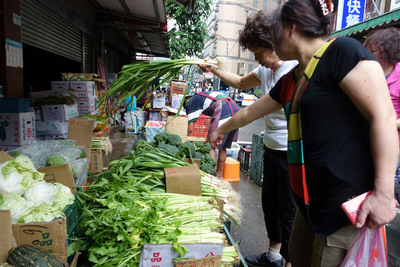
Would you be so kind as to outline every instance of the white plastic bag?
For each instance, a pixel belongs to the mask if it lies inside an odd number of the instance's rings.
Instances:
[[[386,232],[384,226],[379,229],[371,229],[365,226],[362,230],[359,236],[348,251],[344,260],[341,265],[341,267],[387,267],[388,265],[387,259],[386,238]]]

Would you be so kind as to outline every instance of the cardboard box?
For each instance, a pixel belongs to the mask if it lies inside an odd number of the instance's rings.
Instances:
[[[35,116],[33,112],[26,112],[22,113],[0,113],[0,123],[1,127],[0,136],[0,145],[10,145],[14,146],[23,145],[36,140]]]
[[[0,232],[2,237],[0,239],[0,263],[5,263],[9,252],[13,246],[12,237],[12,232],[11,215],[10,210],[0,210]]]
[[[68,133],[68,121],[36,121],[36,133],[38,136],[41,135],[63,135]]]
[[[91,150],[90,161],[89,168],[89,172],[92,173],[99,173],[103,171],[105,157],[104,156],[104,151],[102,150]]]
[[[153,95],[152,98],[152,108],[163,108],[165,106],[166,102],[166,96],[164,94],[160,94],[158,95]]]
[[[78,113],[81,114],[85,114],[89,113],[93,115],[94,115],[98,114],[97,107],[97,97],[93,96],[89,97],[82,97],[78,98],[77,103],[78,109]]]
[[[186,90],[187,85],[185,80],[181,80],[173,79],[171,81],[170,92],[170,96],[174,95],[175,94],[184,94]]]
[[[179,109],[180,106],[183,100],[184,96],[183,94],[174,94],[173,96],[172,94],[171,107],[171,108],[175,109]]]
[[[188,121],[187,117],[179,117],[181,116],[176,117],[172,115],[171,115],[167,117],[166,132],[168,132],[179,135],[182,139],[182,141],[186,141],[187,139],[188,125]]]
[[[78,96],[79,97],[94,97],[96,96],[95,89],[95,82],[93,81],[71,81],[70,84],[70,86]]]
[[[110,123],[109,125],[108,123],[102,130],[98,131],[93,131],[93,137],[106,137],[110,135],[111,127]]]
[[[54,90],[70,89],[70,82],[68,81],[51,81],[51,89]]]
[[[44,121],[65,121],[71,118],[73,118],[79,115],[78,111],[77,104],[69,105],[62,104],[60,105],[43,105],[42,107],[43,117]]]
[[[27,244],[42,248],[51,251],[59,259],[67,262],[67,242],[68,240],[66,222],[66,218],[62,218],[49,222],[28,223],[18,224],[12,224],[12,232],[18,246],[23,244]]]
[[[199,169],[196,164],[192,164],[188,166],[169,168],[165,168],[166,190],[167,193],[176,193],[183,194],[200,196],[202,192],[201,191],[201,185],[200,174]]]

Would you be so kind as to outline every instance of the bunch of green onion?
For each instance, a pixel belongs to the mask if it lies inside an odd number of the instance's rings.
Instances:
[[[192,58],[184,58],[186,59],[164,60],[145,61],[126,65],[123,66],[118,78],[110,84],[110,87],[106,93],[99,100],[99,105],[107,103],[107,100],[111,99],[110,108],[110,113],[116,112],[116,111],[122,102],[123,104],[128,97],[135,96],[139,99],[145,95],[146,93],[155,91],[163,84],[178,76],[180,70],[185,66],[190,66],[204,64],[211,65],[220,69],[224,68],[224,59],[218,58],[214,60],[208,61],[202,59]],[[154,83],[159,83],[154,88],[152,87]],[[188,94],[186,90],[185,95]]]

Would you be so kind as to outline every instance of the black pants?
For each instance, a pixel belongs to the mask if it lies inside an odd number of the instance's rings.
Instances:
[[[272,150],[264,146],[264,173],[262,193],[262,204],[267,232],[269,240],[282,243],[280,254],[288,261],[289,260],[288,253],[288,245],[296,209],[296,205],[290,185],[289,173],[287,163],[287,151]]]

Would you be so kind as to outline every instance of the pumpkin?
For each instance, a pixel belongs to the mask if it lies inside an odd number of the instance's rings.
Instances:
[[[16,267],[22,266],[27,267],[63,267],[63,264],[49,251],[36,247],[29,245],[20,245],[11,251],[6,261],[9,264]]]

